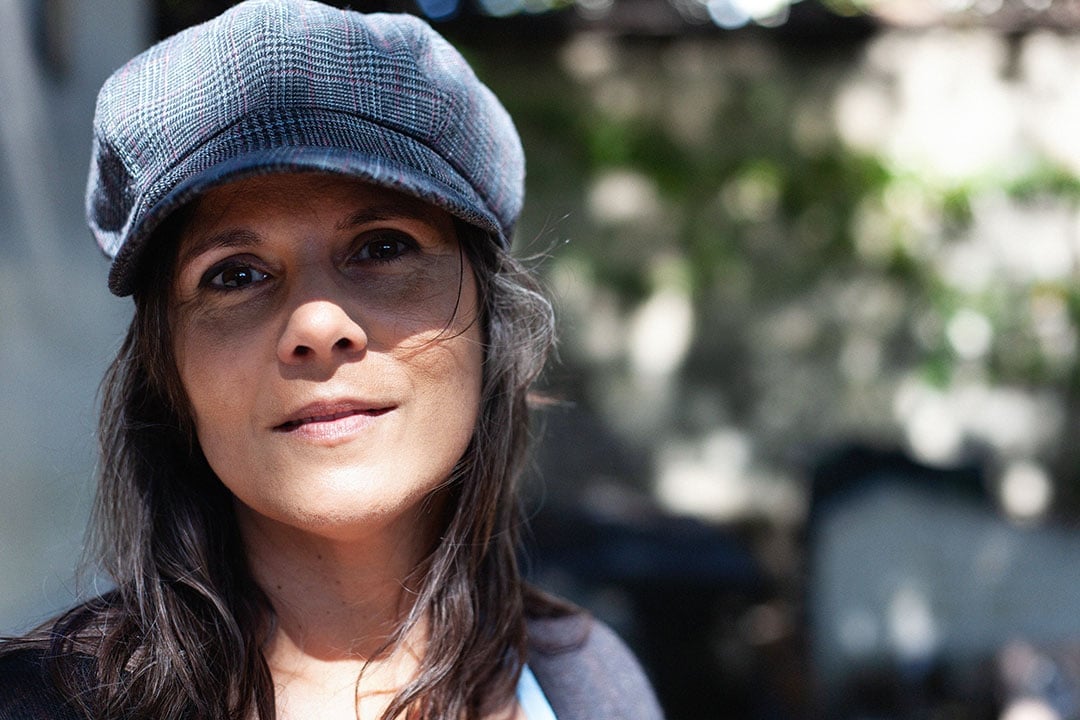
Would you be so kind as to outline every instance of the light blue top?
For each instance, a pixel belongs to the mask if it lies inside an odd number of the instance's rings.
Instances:
[[[526,664],[522,669],[516,692],[518,702],[528,720],[557,720],[556,716],[533,673]]]

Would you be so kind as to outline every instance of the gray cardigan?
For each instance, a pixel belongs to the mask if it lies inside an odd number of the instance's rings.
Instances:
[[[528,663],[559,720],[661,720],[662,715],[652,690],[638,662],[614,632],[585,613],[579,613],[553,618],[528,620],[529,648]],[[0,720],[78,720],[83,716],[64,702],[49,680],[43,664],[42,651],[26,650],[0,656]],[[84,663],[80,667],[85,671],[89,667]]]
[[[611,629],[583,612],[566,616],[528,620],[529,650],[528,663],[559,720],[662,720],[663,714],[647,678],[635,657]]]

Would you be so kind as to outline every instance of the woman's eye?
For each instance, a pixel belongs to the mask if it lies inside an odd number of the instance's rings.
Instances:
[[[414,245],[410,238],[393,233],[394,234],[382,234],[376,238],[368,241],[363,244],[352,258],[362,261],[391,261],[399,258],[413,249]]]
[[[269,275],[250,266],[242,265],[233,265],[217,271],[211,270],[205,277],[205,284],[218,289],[232,290],[241,288],[267,279]]]

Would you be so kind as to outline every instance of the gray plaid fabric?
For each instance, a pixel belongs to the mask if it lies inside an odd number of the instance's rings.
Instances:
[[[315,170],[346,174],[419,197],[484,230],[507,246],[523,200],[524,160],[519,138],[510,118],[493,94],[478,80],[461,55],[423,21],[409,15],[359,14],[304,0],[248,0],[208,22],[172,36],[134,58],[108,79],[99,94],[94,124],[94,145],[86,199],[88,222],[101,249],[113,260],[108,287],[119,296],[134,292],[139,255],[154,229],[172,212],[212,186],[254,174],[293,170]]]

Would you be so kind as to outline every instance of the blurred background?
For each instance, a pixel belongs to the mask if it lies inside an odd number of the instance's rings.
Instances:
[[[356,0],[355,9],[405,11],[425,16],[458,45],[515,116],[529,157],[528,201],[515,246],[537,266],[558,304],[560,355],[544,378],[543,438],[528,483],[530,577],[611,622],[640,654],[671,720],[698,718],[897,718],[1068,720],[1080,712],[1080,1],[1053,0]],[[92,573],[75,577],[93,480],[96,389],[130,314],[129,302],[107,295],[105,267],[81,219],[93,99],[105,76],[156,38],[212,16],[231,3],[211,0],[0,0],[0,578],[0,633],[22,631],[101,585]]]

